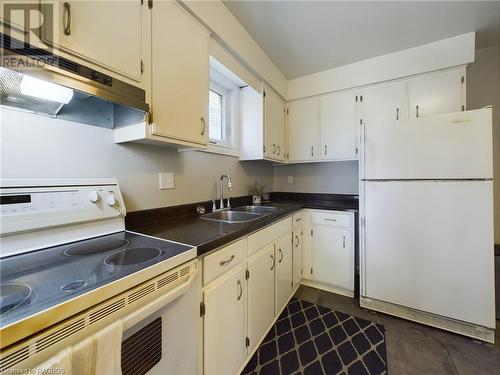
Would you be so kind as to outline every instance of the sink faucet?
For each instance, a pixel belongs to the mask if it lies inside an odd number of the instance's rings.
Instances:
[[[229,175],[221,175],[220,180],[220,205],[219,209],[224,209],[224,187],[223,182],[224,178],[227,178],[227,184],[228,190],[232,190],[232,184],[231,179]],[[230,207],[229,198],[228,199],[228,207]]]

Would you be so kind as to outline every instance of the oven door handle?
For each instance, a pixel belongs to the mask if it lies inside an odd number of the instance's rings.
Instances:
[[[198,271],[197,267],[196,270],[190,274],[187,280],[183,283],[158,298],[143,306],[137,310],[123,318],[123,329],[124,331],[138,323],[161,308],[172,302],[179,297],[185,293],[191,286],[196,278]]]

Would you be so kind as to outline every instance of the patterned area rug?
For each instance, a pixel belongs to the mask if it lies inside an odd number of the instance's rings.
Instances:
[[[351,374],[358,375],[387,374],[384,326],[340,312],[337,312],[293,297],[243,371],[243,374],[301,374],[305,375],[314,374]]]

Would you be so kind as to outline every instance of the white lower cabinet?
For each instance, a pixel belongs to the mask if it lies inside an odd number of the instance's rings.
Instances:
[[[206,312],[204,316],[204,374],[220,375],[225,374],[236,374],[247,356],[247,351],[245,343],[246,333],[246,327],[247,289],[245,279],[245,269],[242,264],[222,276],[212,284],[204,290],[204,306]]]
[[[311,210],[304,215],[309,217],[303,222],[308,222],[309,229],[306,233],[310,238],[308,249],[304,249],[304,256],[303,261],[310,266],[309,274],[304,277],[329,289],[341,293],[351,295],[354,290],[354,213],[350,212],[324,211],[320,210]]]
[[[292,259],[293,267],[293,276],[292,274],[293,282],[293,289],[295,290],[299,285],[301,283],[303,270],[303,239],[302,226],[294,228],[292,233],[293,239],[293,261]]]
[[[276,305],[275,311],[277,315],[280,312],[289,299],[293,291],[293,284],[292,245],[292,234],[290,233],[277,242],[275,244],[276,269],[275,276],[275,285],[276,289],[275,296]]]
[[[260,339],[266,332],[273,320],[275,315],[274,288],[274,279],[276,263],[275,256],[274,244],[271,244],[254,255],[248,261],[248,269],[249,273],[248,286],[248,327],[249,351],[251,351]]]

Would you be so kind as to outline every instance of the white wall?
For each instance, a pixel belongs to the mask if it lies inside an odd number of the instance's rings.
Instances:
[[[358,194],[358,165],[357,161],[344,161],[340,162],[313,163],[305,164],[299,164],[274,167],[274,191],[291,192],[337,193],[338,194]],[[288,176],[293,176],[293,184],[288,184]]]
[[[490,105],[493,105],[494,138],[494,196],[495,208],[494,212],[495,216],[495,243],[500,244],[500,138],[500,44],[492,47],[477,50],[474,64],[470,65],[467,71],[467,105],[468,109],[475,109]]]
[[[296,99],[316,95],[397,79],[414,75],[467,64],[474,61],[475,32],[469,33],[404,50],[380,56],[294,79],[288,82],[288,100]]]
[[[265,184],[268,191],[272,190],[273,182],[273,168],[266,162],[252,162],[240,163],[237,158],[200,152],[178,152],[174,149],[140,144],[114,144],[112,130],[68,122],[11,110],[0,110],[1,146],[0,174],[1,178],[114,177],[118,178],[128,211],[168,206],[212,199],[218,195],[218,183],[220,175],[226,173],[231,175],[234,188],[230,195],[236,196],[248,194],[248,186],[256,179]],[[160,171],[175,172],[175,189],[162,191],[158,190],[158,175]]]
[[[272,61],[233,15],[224,5],[220,0],[203,1],[193,0],[183,0],[183,4],[212,32],[212,37],[216,39],[220,42],[249,69],[255,74],[265,81],[286,99],[287,96],[287,81],[285,77]]]

